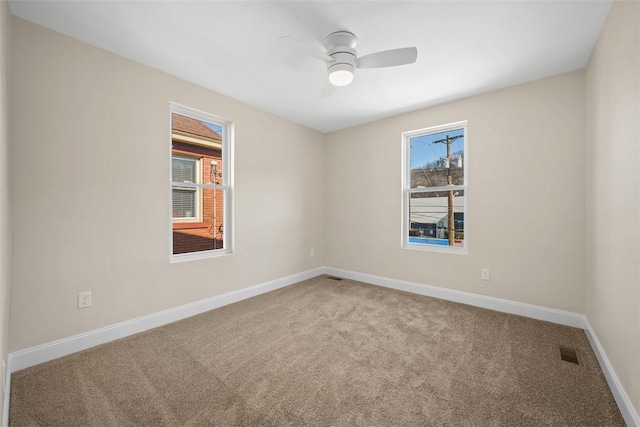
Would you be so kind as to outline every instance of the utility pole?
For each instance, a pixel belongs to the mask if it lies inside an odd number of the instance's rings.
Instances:
[[[455,233],[454,210],[454,197],[453,190],[448,190],[448,246],[454,246],[455,242]],[[447,134],[445,139],[441,139],[433,142],[434,144],[441,143],[446,143],[447,161],[446,169],[447,171],[447,185],[449,186],[453,185],[451,174],[451,144],[459,138],[463,138],[463,135],[459,135],[451,137]]]

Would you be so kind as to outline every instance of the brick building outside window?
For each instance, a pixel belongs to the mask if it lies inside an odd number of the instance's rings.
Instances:
[[[173,254],[180,254],[223,249],[224,223],[224,190],[211,188],[195,188],[188,184],[222,184],[222,128],[218,125],[172,112],[172,168]],[[185,186],[179,185],[183,181]]]

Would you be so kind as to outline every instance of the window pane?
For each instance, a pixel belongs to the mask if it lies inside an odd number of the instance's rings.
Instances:
[[[464,190],[454,190],[451,191],[410,193],[409,202],[409,231],[408,242],[414,244],[453,246],[464,246]]]
[[[172,157],[172,181],[179,182],[189,182],[196,183],[196,159],[188,159],[176,157]]]
[[[223,249],[224,225],[224,208],[225,190],[221,189],[212,189],[206,188],[201,190],[203,203],[202,208],[202,221],[187,223],[174,223],[173,236],[173,254],[178,254]]]
[[[173,188],[172,192],[173,214],[173,218],[196,218],[197,214],[196,209],[196,198],[197,190],[190,188],[182,189],[184,188]]]
[[[223,133],[223,126],[176,113],[172,113],[172,146],[174,151],[180,153],[184,153],[188,156],[203,157],[214,160],[217,164],[216,168],[217,180],[215,184],[224,185],[222,171],[223,147],[222,141]],[[174,172],[173,181],[184,181],[184,179],[177,179],[175,174],[180,172]],[[209,174],[205,174],[205,182],[209,183]],[[177,165],[174,163],[174,171]]]
[[[450,185],[463,185],[465,160],[464,145],[464,129],[457,129],[448,131],[418,136],[410,138],[410,188],[429,187],[436,187]]]

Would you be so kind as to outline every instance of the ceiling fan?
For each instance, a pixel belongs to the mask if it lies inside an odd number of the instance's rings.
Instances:
[[[377,52],[360,57],[357,56],[356,48],[358,41],[353,33],[346,31],[338,31],[328,35],[325,39],[324,44],[326,52],[316,48],[292,37],[286,35],[282,38],[293,42],[304,49],[304,52],[326,63],[329,82],[335,86],[347,86],[353,81],[355,68],[377,68],[390,67],[414,63],[417,58],[417,47],[400,48]]]

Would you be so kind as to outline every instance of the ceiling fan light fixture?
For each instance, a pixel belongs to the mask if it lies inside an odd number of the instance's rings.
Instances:
[[[354,75],[354,67],[348,64],[340,63],[342,64],[335,64],[329,68],[329,80],[332,85],[340,87],[349,85],[353,81]]]
[[[327,36],[324,43],[325,50],[320,49],[289,36],[284,36],[280,39],[295,43],[298,48],[303,47],[308,54],[324,62],[326,66],[329,81],[331,85],[326,87],[342,87],[350,85],[354,78],[355,68],[379,68],[392,67],[414,63],[417,58],[417,47],[410,47],[393,49],[371,53],[367,55],[358,57],[356,48],[359,41],[353,33],[346,31],[337,31]]]

